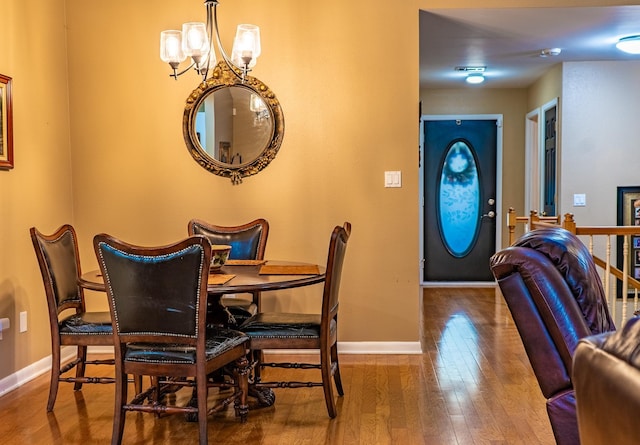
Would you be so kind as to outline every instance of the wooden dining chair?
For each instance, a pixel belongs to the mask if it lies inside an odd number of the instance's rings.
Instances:
[[[86,365],[101,364],[114,364],[113,359],[103,360],[87,360],[87,346],[114,346],[110,312],[86,312],[84,290],[77,284],[81,273],[76,233],[73,227],[67,224],[60,227],[52,235],[45,235],[32,226],[30,233],[42,278],[47,302],[51,339],[52,362],[47,411],[53,410],[57,395],[59,382],[74,382],[74,390],[81,390],[83,383],[114,383],[114,377],[91,377],[85,376]],[[77,346],[77,354],[75,359],[61,368],[61,346]],[[75,377],[64,377],[62,375],[75,368]]]
[[[127,411],[151,412],[157,414],[185,413],[189,418],[198,417],[200,445],[207,445],[207,417],[209,413],[220,410],[233,402],[238,416],[245,422],[248,411],[248,337],[243,333],[224,328],[207,328],[206,323],[208,275],[211,258],[211,245],[204,236],[194,236],[168,246],[158,247],[139,247],[118,240],[105,234],[94,237],[94,247],[105,283],[111,315],[114,321],[116,387],[112,445],[121,444]],[[195,403],[184,406],[171,405],[158,392],[167,385],[188,386],[195,388]],[[129,374],[151,376],[155,385],[140,393],[127,402],[127,378]],[[208,409],[208,389],[208,387],[234,388],[234,392]],[[209,374],[228,365],[233,368],[233,379],[215,383],[208,378]]]
[[[309,314],[266,312],[258,312],[239,328],[251,338],[251,349],[253,354],[254,376],[253,386],[257,388],[295,388],[315,386],[323,386],[328,415],[333,418],[337,415],[336,404],[334,399],[332,377],[339,395],[344,395],[339,366],[337,344],[339,293],[343,265],[347,244],[351,231],[351,224],[346,221],[342,227],[336,226],[332,233],[329,245],[321,314]],[[262,382],[260,374],[260,367],[277,367],[295,369],[321,369],[322,382],[304,382],[294,381]],[[260,361],[260,351],[264,350],[291,349],[320,350],[320,364],[275,362],[267,363]]]
[[[237,226],[225,226],[215,225],[196,218],[188,222],[188,235],[194,235],[199,234],[207,237],[212,244],[224,244],[232,246],[229,259],[234,260],[263,260],[269,231],[269,223],[264,219],[259,219]],[[235,297],[223,296],[221,302],[226,307],[236,320],[238,326],[252,315],[261,310],[261,303],[260,292],[253,292],[251,300]]]

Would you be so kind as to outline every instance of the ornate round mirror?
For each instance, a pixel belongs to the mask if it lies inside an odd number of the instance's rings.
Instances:
[[[183,117],[183,134],[189,151],[195,160],[204,168],[217,175],[230,178],[235,185],[241,183],[243,178],[257,173],[268,165],[275,157],[280,147],[284,133],[284,119],[280,105],[274,93],[263,83],[254,77],[246,76],[244,81],[222,61],[216,65],[210,78],[198,86],[187,99]]]

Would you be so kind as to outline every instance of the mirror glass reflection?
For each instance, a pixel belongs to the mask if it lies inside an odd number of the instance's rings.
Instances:
[[[204,96],[198,108],[195,118],[195,133],[201,149],[209,156],[222,164],[241,165],[253,161],[259,157],[273,136],[274,129],[273,116],[262,98],[250,89],[240,85],[235,85],[211,91]]]
[[[279,151],[284,135],[284,116],[279,102],[273,91],[257,78],[234,71],[223,61],[219,61],[215,66],[209,78],[197,86],[187,98],[183,115],[183,133],[188,151],[200,166],[216,175],[229,178],[233,184],[241,184],[244,177],[257,174],[269,165]]]

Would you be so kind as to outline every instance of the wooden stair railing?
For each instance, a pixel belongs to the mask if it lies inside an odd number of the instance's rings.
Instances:
[[[621,293],[622,297],[621,320],[627,320],[627,308],[629,289],[633,290],[633,312],[635,316],[638,312],[638,302],[640,287],[640,281],[629,274],[630,240],[632,236],[640,236],[640,226],[578,226],[573,222],[573,230],[571,230],[571,226],[565,227],[576,235],[589,237],[589,241],[588,248],[592,255],[597,266],[603,268],[604,272],[604,280],[605,291],[608,301],[611,301],[610,307],[614,321],[616,318],[616,305],[612,303],[616,301],[616,290],[614,286],[615,282],[610,278],[614,277],[621,281],[622,285]],[[611,264],[612,241],[610,238],[619,236],[623,237],[622,250],[622,259],[623,269],[621,270]],[[596,236],[601,237],[605,237],[605,259],[600,258],[594,254],[594,239]],[[573,215],[570,219],[573,221]]]
[[[509,232],[509,245],[512,245],[516,239],[516,228],[518,224],[523,224],[524,228],[523,233],[533,229],[550,225],[557,226],[561,223],[559,216],[540,216],[537,211],[531,209],[529,216],[517,216],[514,208],[510,206],[507,216],[507,224]]]
[[[630,240],[632,236],[640,236],[640,226],[577,226],[573,214],[567,213],[561,221],[559,216],[539,216],[536,211],[531,211],[528,217],[517,216],[514,209],[510,207],[507,219],[507,225],[509,229],[509,245],[515,242],[516,227],[519,223],[524,225],[524,232],[538,228],[547,227],[562,227],[580,237],[588,237],[587,246],[597,267],[602,269],[603,285],[608,303],[614,320],[616,320],[617,304],[616,306],[617,284],[615,278],[622,283],[621,296],[622,294],[621,320],[627,320],[627,312],[629,289],[633,292],[633,315],[638,315],[638,303],[640,288],[640,281],[629,274]],[[612,251],[612,236],[614,240],[619,236],[623,237],[622,250],[623,268],[622,270],[612,265],[611,259]],[[595,254],[595,237],[604,241],[604,259]]]

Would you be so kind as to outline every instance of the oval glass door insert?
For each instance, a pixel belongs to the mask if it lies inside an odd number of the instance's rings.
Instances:
[[[463,140],[456,140],[450,145],[441,168],[441,178],[437,195],[438,220],[442,241],[452,255],[459,258],[467,255],[473,247],[479,234],[480,212],[480,189],[477,165],[471,148]]]

